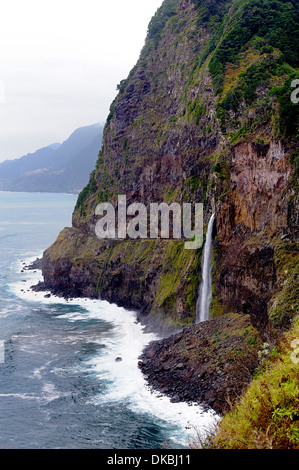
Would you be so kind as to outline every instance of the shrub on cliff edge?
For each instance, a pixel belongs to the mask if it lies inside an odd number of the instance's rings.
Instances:
[[[231,412],[225,415],[220,424],[214,443],[215,447],[219,449],[299,449],[299,356],[298,352],[299,346],[299,317],[297,317],[291,330],[285,334],[282,342],[272,353],[269,359],[263,365],[263,369],[253,381],[240,401]]]

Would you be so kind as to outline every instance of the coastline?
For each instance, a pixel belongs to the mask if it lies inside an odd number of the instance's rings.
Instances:
[[[161,325],[152,318],[136,312],[136,318],[146,333],[159,335],[149,343],[145,345],[138,358],[137,365],[151,390],[155,393],[162,394],[169,398],[172,403],[196,404],[207,411],[212,410],[218,415],[224,415],[231,404],[235,402],[252,379],[254,372],[258,365],[258,351],[261,347],[262,341],[258,331],[252,326],[249,315],[229,314],[183,328],[169,329],[161,331]],[[53,296],[68,301],[72,300],[76,297],[51,290],[42,282],[30,287],[33,292],[45,292],[45,298]],[[42,259],[38,259],[26,269],[41,269]],[[96,300],[93,296],[89,300]]]
[[[193,442],[199,429],[203,433],[215,426],[219,419],[219,415],[213,410],[198,403],[182,401],[173,402],[168,395],[153,387],[147,382],[145,374],[138,366],[139,357],[152,341],[160,341],[159,335],[150,331],[138,318],[138,313],[98,299],[82,298],[67,298],[59,297],[47,290],[42,289],[34,290],[34,282],[41,278],[39,268],[41,260],[31,257],[32,262],[26,264],[26,268],[22,274],[25,280],[25,272],[29,277],[26,284],[20,282],[18,289],[24,299],[31,301],[41,302],[46,305],[61,303],[67,305],[80,305],[85,309],[92,311],[92,317],[100,318],[112,324],[121,339],[122,348],[128,348],[122,351],[116,348],[114,353],[109,354],[106,358],[98,360],[95,358],[92,363],[92,367],[96,373],[102,374],[105,365],[104,377],[108,377],[109,381],[115,380],[115,387],[105,396],[99,398],[110,402],[123,400],[122,395],[127,396],[127,401],[131,402],[132,410],[136,409],[140,412],[153,414],[154,419],[163,420],[171,425],[181,426],[182,430],[181,442],[188,447],[188,442]],[[25,285],[29,292],[25,288],[22,294],[19,289]],[[107,312],[103,312],[103,307]]]

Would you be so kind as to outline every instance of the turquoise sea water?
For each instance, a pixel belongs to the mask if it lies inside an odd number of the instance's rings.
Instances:
[[[62,228],[71,224],[71,214],[76,201],[76,195],[37,193],[20,193],[0,192],[0,343],[4,348],[4,361],[0,363],[0,448],[37,449],[73,448],[78,449],[144,449],[183,448],[188,446],[194,435],[194,428],[203,429],[213,421],[213,415],[202,411],[200,407],[179,403],[171,403],[169,399],[151,392],[137,366],[138,358],[144,346],[157,336],[143,331],[142,326],[137,322],[135,313],[100,300],[80,299],[66,300],[52,296],[46,299],[45,293],[35,293],[29,288],[42,278],[40,271],[28,271],[23,269],[25,265],[34,260],[54,241]],[[123,361],[115,361],[120,356]]]

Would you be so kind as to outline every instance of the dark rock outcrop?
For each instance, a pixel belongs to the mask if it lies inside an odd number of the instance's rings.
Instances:
[[[245,315],[226,315],[216,319],[186,328],[181,332],[160,341],[150,343],[140,358],[139,366],[146,376],[149,385],[169,396],[174,401],[195,402],[213,409],[219,414],[224,413],[239,397],[247,385],[251,382],[253,373],[259,362],[257,351],[261,346],[261,339],[258,333],[252,326],[249,317]]]

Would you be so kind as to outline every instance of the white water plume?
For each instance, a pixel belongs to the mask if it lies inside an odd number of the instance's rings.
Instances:
[[[213,214],[210,219],[208,226],[206,237],[206,241],[204,246],[202,264],[202,280],[199,289],[197,302],[196,307],[196,323],[198,323],[209,320],[209,309],[211,300],[212,292],[212,255],[213,233],[213,228],[214,224],[215,214]]]

